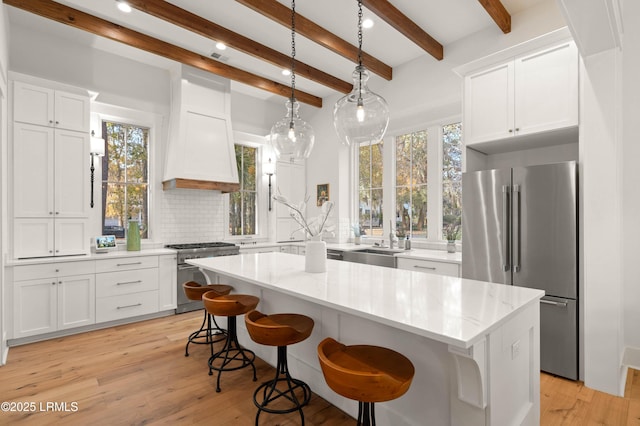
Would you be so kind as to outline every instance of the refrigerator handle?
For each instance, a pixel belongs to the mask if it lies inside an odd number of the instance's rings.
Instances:
[[[513,203],[513,226],[512,230],[513,234],[513,267],[515,272],[519,272],[521,268],[520,261],[521,261],[520,232],[521,231],[520,224],[520,185],[516,183],[513,187],[513,192],[514,196]]]
[[[510,262],[510,249],[509,245],[510,237],[510,229],[509,204],[509,195],[510,189],[509,185],[502,185],[502,195],[503,201],[502,205],[503,209],[502,214],[502,248],[504,256],[503,271],[509,271],[511,267]]]

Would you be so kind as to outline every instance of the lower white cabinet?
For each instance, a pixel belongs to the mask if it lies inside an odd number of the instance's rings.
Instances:
[[[266,246],[264,247],[240,247],[240,254],[249,253],[265,253],[276,252],[280,251],[280,247],[276,246]]]
[[[402,269],[423,272],[432,274],[449,276],[460,277],[460,268],[458,264],[454,263],[433,261],[431,260],[399,258],[397,258],[397,268]]]
[[[52,264],[28,266],[18,266],[14,268],[13,305],[14,318],[13,333],[13,338],[20,338],[82,326],[94,324],[96,320],[95,301],[95,261],[75,262],[67,264]]]
[[[134,257],[101,260],[96,262],[96,322],[104,322],[158,312],[159,304],[158,290],[159,286],[159,261],[158,256],[138,256]]]
[[[163,255],[159,256],[158,283],[159,309],[160,311],[176,309],[177,305],[177,257],[174,253],[173,255]]]

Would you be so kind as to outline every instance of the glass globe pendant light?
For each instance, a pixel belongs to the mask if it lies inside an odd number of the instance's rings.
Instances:
[[[271,129],[270,140],[278,158],[289,158],[304,159],[308,158],[313,148],[315,136],[313,129],[310,125],[299,117],[299,104],[295,97],[295,0],[292,0],[291,37],[291,45],[292,49],[291,60],[291,95],[286,104],[287,112],[284,118],[273,125]]]
[[[353,91],[338,100],[334,107],[333,115],[334,119],[334,126],[340,140],[344,145],[357,144],[364,142],[374,142],[382,139],[388,126],[389,120],[389,109],[385,99],[370,90],[367,85],[369,77],[369,72],[362,64],[362,1],[358,0],[358,63],[352,75],[354,80]]]

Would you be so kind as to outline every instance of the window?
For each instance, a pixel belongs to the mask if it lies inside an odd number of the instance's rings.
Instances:
[[[240,190],[230,194],[229,209],[229,234],[235,236],[257,235],[256,223],[257,201],[257,172],[256,167],[258,155],[258,148],[237,144],[235,146],[236,158],[240,183]]]
[[[403,235],[409,233],[414,237],[427,237],[427,172],[428,168],[427,155],[427,131],[420,131],[399,136],[395,140],[396,177],[395,181],[396,203],[396,232]]]
[[[443,154],[442,177],[443,219],[443,239],[447,239],[445,231],[450,230],[455,237],[454,239],[460,239],[461,235],[461,223],[462,171],[462,155],[461,132],[461,123],[454,123],[443,126],[442,130]]]
[[[375,236],[379,236],[383,235],[383,214],[382,210],[383,204],[383,141],[372,144],[368,143],[360,145],[359,150],[359,187],[358,208],[359,222],[363,235]]]
[[[149,198],[148,191],[149,128],[110,121],[102,121],[103,134],[106,138],[106,144],[105,155],[102,160],[102,232],[106,235],[114,235],[119,239],[125,238],[128,221],[134,220],[139,223],[141,231],[141,238],[148,238],[149,208],[148,203]]]

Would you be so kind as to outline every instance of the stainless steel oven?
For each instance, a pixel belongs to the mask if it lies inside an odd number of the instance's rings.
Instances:
[[[188,264],[186,260],[190,259],[232,255],[239,254],[239,247],[229,243],[216,242],[206,243],[174,244],[165,247],[177,250],[177,304],[176,313],[182,313],[202,309],[204,304],[200,301],[193,301],[188,299],[185,295],[182,286],[184,282],[193,281],[203,285],[207,285],[207,280],[204,274],[196,267]]]

